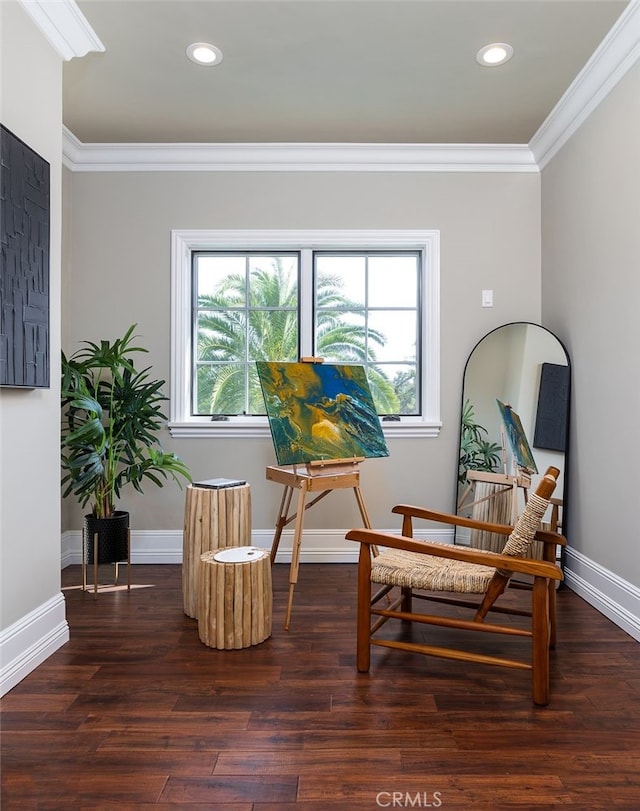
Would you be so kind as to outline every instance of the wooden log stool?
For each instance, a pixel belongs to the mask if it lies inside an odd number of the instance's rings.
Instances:
[[[201,557],[199,570],[198,623],[199,638],[203,644],[216,649],[239,649],[258,644],[270,636],[272,625],[272,589],[270,556],[267,550],[249,546],[245,547],[229,547],[204,553]]]
[[[251,543],[251,511],[250,486],[246,484],[218,489],[190,485],[186,491],[184,522],[182,571],[183,606],[185,615],[198,619],[198,606],[197,608],[200,559],[202,554],[210,550],[231,546],[243,546]]]

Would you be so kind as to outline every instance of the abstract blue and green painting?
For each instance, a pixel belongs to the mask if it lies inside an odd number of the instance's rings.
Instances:
[[[267,362],[259,361],[257,365],[278,464],[294,464],[325,460],[359,457],[367,458],[388,456],[389,454],[363,366],[358,365],[297,362]]]
[[[510,405],[502,403],[498,398],[497,403],[511,449],[518,466],[531,473],[537,473],[538,469],[534,457],[519,416]]]

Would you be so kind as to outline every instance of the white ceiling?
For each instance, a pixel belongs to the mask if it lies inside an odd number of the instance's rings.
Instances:
[[[626,0],[313,0],[78,0],[77,4],[106,49],[64,63],[63,120],[67,128],[83,143],[176,143],[491,144],[528,144],[628,4]],[[492,41],[507,41],[514,47],[514,58],[501,68],[482,68],[474,58],[479,48]],[[204,69],[188,61],[184,49],[193,41],[208,41],[220,48],[224,56],[221,65]]]

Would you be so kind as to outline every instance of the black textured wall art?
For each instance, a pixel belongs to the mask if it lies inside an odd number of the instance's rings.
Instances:
[[[549,363],[542,363],[538,403],[533,444],[537,448],[565,452],[566,448],[569,407],[569,396],[570,370],[568,366]]]
[[[49,246],[50,224],[50,168],[48,163],[4,126],[0,127],[0,385],[32,388],[49,386]]]

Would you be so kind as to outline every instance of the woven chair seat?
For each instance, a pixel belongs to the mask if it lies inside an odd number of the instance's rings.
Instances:
[[[495,571],[495,567],[481,565],[400,550],[388,549],[373,559],[372,566],[371,579],[374,583],[427,590],[464,593],[484,593]],[[485,550],[473,550],[483,554]],[[444,546],[448,544],[438,544]]]

